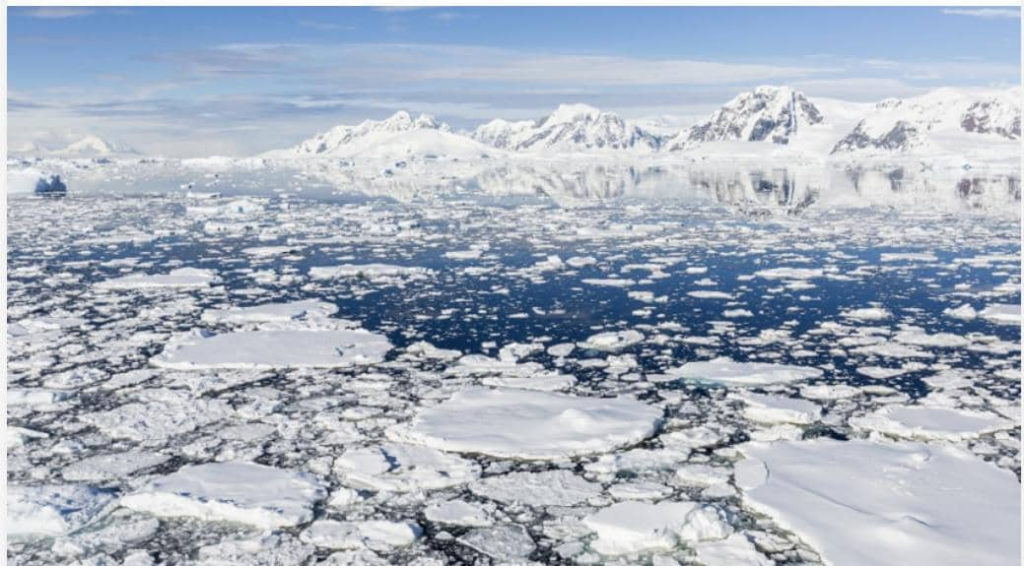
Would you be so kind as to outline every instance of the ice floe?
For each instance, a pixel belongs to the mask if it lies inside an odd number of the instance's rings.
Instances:
[[[157,478],[138,490],[121,498],[120,504],[131,509],[160,516],[193,516],[201,519],[243,523],[266,529],[297,525],[313,520],[313,505],[327,495],[322,484],[307,474],[251,463],[239,462],[225,462],[187,466],[170,475]]]
[[[468,388],[456,393],[442,404],[424,409],[414,417],[408,430],[396,433],[412,441],[443,450],[487,454],[491,456],[543,460],[605,451],[638,442],[654,433],[661,419],[662,410],[631,398],[587,398],[525,390]]]
[[[386,337],[363,330],[268,330],[258,331],[231,332],[180,342],[153,359],[153,364],[160,367],[182,370],[206,370],[211,368],[264,369],[299,367],[326,368],[378,363],[392,347]]]
[[[665,373],[673,377],[714,383],[730,386],[763,386],[790,383],[821,377],[824,373],[817,368],[755,362],[737,362],[724,357],[709,361],[689,362]]]
[[[152,275],[136,274],[114,279],[102,281],[93,286],[101,290],[149,290],[172,289],[187,289],[206,288],[218,281],[219,277],[213,270],[192,268],[182,268],[173,270],[166,274],[158,274]]]
[[[609,556],[631,554],[644,551],[663,551],[672,550],[682,541],[690,544],[705,540],[721,540],[732,534],[732,529],[716,508],[692,502],[676,502],[666,501],[653,504],[639,501],[628,501],[615,504],[584,518],[583,523],[597,534],[597,539],[591,543],[592,549],[601,554]]]
[[[114,499],[111,493],[84,484],[24,486],[8,484],[6,492],[7,500],[6,532],[9,537],[54,536],[77,530],[101,514]]]
[[[1017,564],[1021,551],[1020,512],[1020,486],[1015,476],[959,448],[912,443],[886,444],[857,440],[845,442],[820,439],[811,441],[743,444],[740,448],[748,459],[740,462],[736,475],[737,485],[742,488],[745,502],[799,535],[830,564],[853,565],[897,565],[932,564],[938,565]]]
[[[257,306],[219,310],[205,310],[202,316],[203,320],[208,322],[236,324],[282,322],[297,320],[307,320],[313,317],[325,317],[337,313],[338,309],[336,305],[316,300],[305,300],[294,302],[267,304]]]
[[[863,429],[876,431],[895,436],[922,439],[939,439],[955,441],[977,437],[981,434],[1015,427],[1014,423],[989,412],[983,412],[932,406],[901,406],[887,406],[867,415],[851,418],[851,425]]]
[[[471,485],[470,489],[474,494],[504,503],[520,503],[533,506],[570,506],[582,503],[599,495],[602,489],[600,484],[589,482],[568,470],[554,470],[537,473],[519,472],[489,477]]]
[[[427,447],[409,444],[386,443],[368,447],[348,449],[334,461],[334,471],[346,485],[363,490],[405,492],[419,490],[432,490],[454,486],[471,481],[480,474],[479,466],[471,461]]]

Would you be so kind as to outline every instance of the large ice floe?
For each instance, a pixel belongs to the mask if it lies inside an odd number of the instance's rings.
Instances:
[[[740,449],[747,458],[737,465],[736,482],[743,491],[744,501],[799,535],[832,564],[918,564],[941,565],[1018,564],[1021,551],[1020,515],[1021,511],[1020,485],[1014,474],[987,463],[961,448],[914,443],[892,444],[854,440],[846,442],[820,439],[811,441],[743,444]]]
[[[166,274],[147,275],[143,274],[134,274],[118,278],[103,281],[96,284],[95,288],[102,290],[150,290],[173,289],[188,289],[207,288],[219,279],[215,271],[207,269],[186,268],[174,269]]]
[[[588,398],[526,390],[474,388],[463,389],[439,405],[425,409],[414,417],[408,429],[395,433],[412,441],[443,450],[483,454],[500,457],[547,460],[611,450],[617,447],[636,443],[654,434],[662,418],[662,410],[631,398]]]
[[[184,370],[205,370],[213,368],[264,368],[315,367],[328,368],[380,362],[392,347],[386,337],[363,330],[257,330],[225,333],[180,342],[153,359],[153,364],[160,367]]]
[[[323,485],[308,475],[257,464],[225,462],[185,467],[168,476],[156,478],[140,489],[121,498],[120,504],[128,508],[157,515],[174,517],[191,516],[203,519],[242,523],[266,529],[303,524],[313,519],[313,506],[327,495]]]
[[[724,357],[706,362],[690,362],[666,372],[673,377],[731,386],[761,386],[790,383],[819,377],[824,373],[816,368],[785,365],[757,362],[736,362]]]
[[[1015,426],[1014,422],[989,412],[959,409],[937,406],[900,406],[885,406],[877,411],[849,420],[854,427],[881,432],[889,435],[914,439],[937,439],[955,441],[976,438],[981,434],[1011,429]]]

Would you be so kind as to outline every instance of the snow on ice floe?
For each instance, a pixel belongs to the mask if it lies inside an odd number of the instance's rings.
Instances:
[[[193,268],[182,268],[173,270],[166,274],[147,275],[143,274],[135,274],[113,279],[106,280],[96,283],[94,287],[101,290],[146,290],[207,288],[219,280],[218,274],[212,270]]]
[[[529,557],[537,548],[535,541],[523,526],[512,524],[501,524],[489,527],[475,528],[458,538],[457,542],[491,558],[500,563],[519,564],[525,564]]]
[[[482,527],[491,526],[493,522],[486,510],[479,505],[462,500],[435,501],[424,509],[424,516],[431,522],[442,525],[470,527]]]
[[[135,450],[124,452],[91,456],[68,465],[62,471],[62,475],[66,480],[75,481],[97,482],[107,480],[123,478],[141,470],[155,466],[167,461],[169,457],[160,454]]]
[[[359,277],[370,279],[371,281],[386,280],[393,278],[423,279],[428,277],[433,273],[428,269],[421,267],[413,267],[376,263],[360,265],[347,264],[336,266],[311,268],[309,274],[311,278],[316,280]]]
[[[417,540],[422,534],[422,528],[414,522],[398,522],[378,520],[364,521],[341,521],[325,519],[315,521],[301,533],[300,539],[304,542],[320,548],[349,550],[358,549],[366,549],[381,551],[408,546]]]
[[[1014,474],[996,467],[959,448],[912,443],[886,444],[857,440],[843,442],[826,439],[794,442],[752,443],[739,446],[746,458],[737,465],[736,483],[743,491],[743,502],[791,530],[819,552],[826,563],[843,565],[904,564],[968,565],[979,564],[1017,564],[1021,553],[1020,510],[1020,486]]]
[[[453,454],[445,453],[428,447],[410,444],[385,443],[367,447],[348,449],[334,461],[334,470],[343,483],[354,488],[375,491],[389,491],[402,492],[440,489],[467,483],[480,475],[480,469],[477,464]]]
[[[628,330],[624,331],[599,333],[591,336],[585,341],[575,344],[580,348],[597,350],[608,352],[615,352],[642,342],[644,338],[643,334],[635,330]]]
[[[981,318],[995,324],[1012,325],[1021,325],[1021,306],[1010,304],[995,304],[987,306],[977,315]]]
[[[764,386],[799,382],[799,381],[821,377],[824,373],[816,368],[757,362],[737,362],[724,357],[713,360],[690,362],[665,372],[673,377],[710,382],[730,386]]]
[[[722,511],[716,507],[692,502],[681,502],[665,501],[654,504],[637,501],[626,501],[612,505],[584,518],[583,523],[597,534],[597,539],[591,543],[591,548],[602,555],[615,556],[647,551],[668,551],[676,547],[680,542],[691,544],[707,540],[722,540],[731,535],[733,530]]]
[[[630,398],[586,398],[528,390],[471,388],[459,391],[442,404],[424,409],[414,417],[409,429],[393,433],[411,441],[443,450],[470,453],[479,453],[499,457],[546,460],[606,451],[638,442],[654,434],[661,420],[663,410]]]
[[[847,310],[842,313],[842,316],[849,319],[859,321],[878,321],[885,320],[891,317],[891,313],[885,309],[871,307],[873,308],[862,308]]]
[[[83,484],[59,485],[23,486],[8,483],[7,488],[7,509],[6,530],[9,537],[55,536],[74,531],[85,525],[101,514],[114,499],[111,493]]]
[[[587,481],[568,470],[554,470],[536,473],[528,472],[516,472],[504,475],[492,476],[470,485],[471,492],[479,496],[505,503],[518,503],[534,506],[570,506],[582,503],[601,494],[602,489],[601,485]]]
[[[867,415],[851,418],[850,422],[852,426],[863,429],[876,431],[905,438],[934,439],[956,441],[973,438],[986,433],[1013,428],[1015,424],[992,413],[935,406],[900,406],[885,406]]]
[[[821,408],[813,402],[796,398],[775,395],[759,394],[746,392],[741,394],[735,394],[731,396],[744,402],[744,416],[748,419],[759,423],[772,424],[786,423],[797,424],[810,424],[821,417]]]
[[[172,474],[154,479],[140,489],[121,498],[120,504],[131,509],[166,517],[191,516],[206,520],[243,523],[266,529],[298,525],[312,520],[314,504],[326,497],[326,490],[319,482],[307,474],[245,462],[223,462],[184,467]]]
[[[151,360],[153,364],[160,367],[182,370],[205,370],[213,368],[266,369],[297,367],[324,368],[380,363],[392,347],[386,337],[363,330],[267,330],[259,331],[232,332],[182,341]]]
[[[203,311],[202,318],[205,322],[233,324],[283,322],[327,317],[337,313],[338,309],[336,305],[322,301],[310,299],[292,302],[267,304],[249,307],[224,309],[211,309]]]
[[[178,435],[190,432],[202,426],[218,421],[235,413],[231,406],[224,400],[193,397],[191,393],[177,390],[153,389],[136,396],[134,400],[106,410],[101,410],[83,414],[80,418],[83,422],[94,425],[110,438],[143,441],[162,441]]]
[[[791,268],[785,267],[757,271],[754,275],[767,279],[804,280],[806,280],[823,277],[824,273],[823,269],[808,268]]]

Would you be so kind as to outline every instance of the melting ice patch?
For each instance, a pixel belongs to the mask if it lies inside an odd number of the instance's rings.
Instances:
[[[636,443],[653,434],[661,421],[662,410],[631,398],[588,398],[526,390],[467,388],[454,394],[450,399],[436,406],[426,408],[416,415],[408,429],[393,434],[407,437],[411,441],[443,450],[484,454],[499,457],[545,460],[611,450],[620,446]]]
[[[750,443],[739,448],[749,458],[738,463],[735,482],[743,491],[744,501],[794,532],[820,552],[826,563],[844,565],[936,565],[1017,564],[1021,554],[1020,507],[1020,486],[1013,473],[998,468],[959,448],[912,443],[883,444],[859,440],[844,442],[822,439],[796,442]]]

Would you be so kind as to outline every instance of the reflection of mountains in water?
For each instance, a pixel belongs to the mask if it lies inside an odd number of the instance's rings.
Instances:
[[[760,212],[798,214],[813,206],[933,208],[947,210],[1016,208],[1022,198],[1019,175],[993,174],[970,171],[950,171],[912,170],[905,167],[880,168],[803,166],[774,168],[591,166],[571,167],[506,165],[485,170],[467,180],[459,180],[461,188],[489,194],[543,194],[562,206],[603,204],[632,196],[708,200],[745,213],[756,214]]]
[[[742,160],[730,163],[723,159],[685,164],[624,163],[544,161],[512,162],[499,160],[395,162],[381,164],[359,164],[343,161],[281,161],[239,162],[226,159],[214,165],[175,160],[87,165],[67,164],[30,166],[26,174],[49,173],[66,174],[69,187],[80,191],[163,192],[190,189],[228,194],[271,194],[288,192],[299,195],[354,194],[392,198],[400,202],[480,195],[490,200],[540,198],[564,207],[583,207],[644,200],[710,203],[750,215],[799,214],[811,209],[838,207],[883,207],[951,212],[979,210],[1018,214],[1021,197],[1021,177],[1014,169],[934,169],[921,163],[881,165],[811,163],[780,166],[758,165]]]

